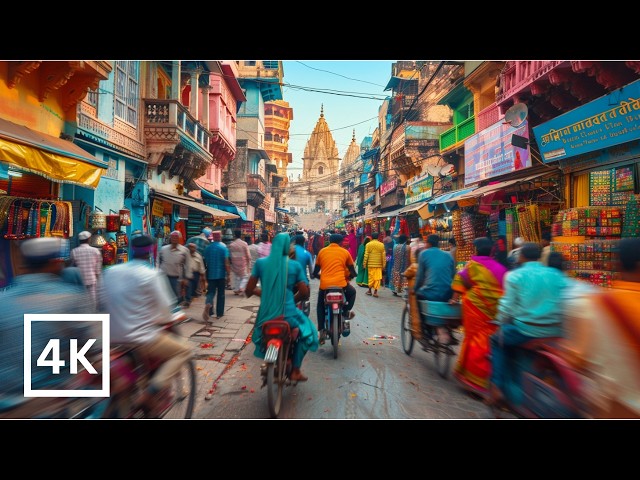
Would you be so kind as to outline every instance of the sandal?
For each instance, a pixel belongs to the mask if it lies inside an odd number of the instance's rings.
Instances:
[[[365,291],[366,295],[367,295],[371,296],[372,294],[372,292],[371,291],[367,291],[366,293]]]
[[[324,329],[319,332],[319,343],[320,345],[324,345],[326,340],[326,332]]]
[[[378,298],[379,297],[377,293],[373,293],[373,295],[372,296],[376,298]]]
[[[308,377],[303,374],[300,370],[295,370],[291,372],[289,379],[294,382],[304,382],[308,380]]]

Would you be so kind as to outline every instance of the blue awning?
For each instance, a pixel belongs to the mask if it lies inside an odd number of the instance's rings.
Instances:
[[[274,207],[274,209],[275,211],[284,213],[288,214],[289,212],[290,211],[284,208],[278,207]]]
[[[232,202],[209,191],[198,185],[201,191],[203,203],[209,205],[215,206],[215,208],[235,214],[239,216],[241,220],[246,221],[246,216],[245,212]]]
[[[441,204],[449,201],[455,197],[461,196],[466,194],[476,189],[477,185],[472,187],[462,189],[449,192],[438,196],[430,200],[429,203],[431,205]],[[454,199],[450,201],[455,201]]]

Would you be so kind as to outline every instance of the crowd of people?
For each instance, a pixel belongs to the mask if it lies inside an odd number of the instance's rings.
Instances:
[[[222,241],[222,231],[204,227],[199,235],[183,240],[181,231],[170,232],[168,244],[158,247],[156,238],[137,232],[131,236],[132,260],[103,270],[98,251],[89,245],[90,231],[78,233],[78,247],[68,251],[68,240],[53,238],[24,239],[19,246],[23,264],[11,287],[0,293],[5,310],[0,331],[0,371],[6,380],[0,393],[0,417],[64,417],[68,409],[66,402],[31,402],[23,397],[23,312],[54,313],[110,313],[112,343],[136,344],[145,355],[164,360],[141,399],[142,407],[153,417],[154,399],[192,353],[186,342],[163,328],[176,306],[188,307],[195,297],[206,295],[202,319],[223,318],[227,288],[237,295],[261,297],[252,339],[257,357],[263,356],[260,324],[281,315],[301,333],[294,359],[291,381],[308,381],[301,368],[306,354],[316,350],[326,340],[324,292],[329,287],[343,287],[346,301],[343,311],[347,336],[358,291],[353,284],[375,299],[383,287],[411,302],[425,300],[461,304],[463,335],[453,374],[463,387],[490,403],[502,402],[505,374],[514,351],[533,338],[559,338],[558,351],[592,386],[585,416],[596,418],[640,418],[640,327],[636,314],[640,301],[640,238],[626,238],[618,242],[621,277],[607,290],[571,278],[562,272],[562,256],[550,250],[550,235],[544,234],[541,244],[515,239],[514,249],[507,253],[505,237],[475,239],[475,254],[457,271],[455,242],[449,251],[441,250],[439,235],[391,235],[390,231],[356,237],[354,231],[313,232],[300,230],[259,236],[257,244],[237,230],[228,246]],[[319,279],[315,322],[295,304],[310,297],[310,280]],[[429,331],[443,344],[458,342],[444,323]],[[48,377],[34,369],[34,386],[51,385],[69,380],[69,376]],[[58,335],[80,335],[52,323],[40,334],[50,339],[52,329],[59,328]],[[417,338],[425,333],[417,324],[421,321],[412,317],[412,329]]]

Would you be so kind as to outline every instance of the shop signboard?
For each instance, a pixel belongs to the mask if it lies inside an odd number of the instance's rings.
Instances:
[[[536,139],[544,162],[549,162],[579,155],[635,140],[640,138],[640,79],[632,83],[533,128],[533,133]]]
[[[397,178],[395,177],[381,184],[380,186],[379,193],[380,191],[380,196],[383,196],[397,188]]]
[[[155,199],[154,200],[152,206],[152,216],[158,217],[162,217],[164,214],[164,204],[161,200]]]
[[[512,145],[512,136],[516,135],[529,139],[528,121],[524,121],[520,126],[514,127],[507,123],[500,121],[465,140],[465,186],[531,166],[531,159],[528,144],[525,149]]]
[[[433,196],[433,184],[434,180],[432,176],[428,175],[426,177],[422,177],[407,183],[407,187],[405,195],[405,205],[427,200]]]

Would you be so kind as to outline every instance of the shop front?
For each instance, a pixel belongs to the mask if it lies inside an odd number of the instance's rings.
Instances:
[[[0,191],[4,192],[0,196],[0,288],[6,287],[12,280],[18,266],[14,264],[19,241],[27,238],[55,236],[70,239],[70,247],[75,244],[75,235],[85,226],[87,210],[103,172],[108,168],[107,164],[68,140],[61,139],[0,118]]]
[[[570,275],[607,287],[618,274],[613,252],[619,238],[640,235],[640,219],[638,213],[640,166],[640,79],[611,93],[535,127],[533,131],[539,145],[542,158],[545,163],[557,163],[565,176],[567,207],[554,217],[552,236],[552,250],[562,252],[566,269]]]

